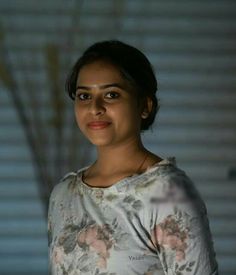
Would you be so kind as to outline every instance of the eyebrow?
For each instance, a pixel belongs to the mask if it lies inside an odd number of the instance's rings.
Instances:
[[[117,83],[113,83],[109,84],[99,85],[100,90],[101,89],[104,89],[112,87],[114,87],[124,90],[124,88],[121,84]],[[87,90],[91,90],[92,88],[92,86],[78,86],[77,85],[76,90],[80,89]]]

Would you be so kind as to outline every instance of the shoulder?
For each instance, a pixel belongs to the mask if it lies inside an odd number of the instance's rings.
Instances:
[[[160,164],[154,172],[153,175],[155,177],[156,183],[155,188],[161,188],[161,189],[165,194],[169,192],[170,190],[181,191],[187,195],[191,196],[198,193],[193,182],[190,178],[186,173],[186,172],[177,166],[176,163],[175,158],[169,158],[160,163]]]
[[[158,169],[156,171],[159,178],[165,182],[169,182],[170,180],[178,182],[185,181],[191,181],[190,179],[187,175],[185,171],[179,168],[176,163],[176,160],[173,156],[172,158],[168,158],[161,161],[157,166]]]
[[[175,158],[167,158],[162,160],[162,161],[151,167],[143,174],[143,178],[144,182],[152,182],[151,187],[160,189],[169,187],[175,185],[175,186],[179,186],[179,188],[181,188],[186,185],[192,185],[192,182],[185,172],[185,171],[177,167]]]
[[[170,160],[165,160],[152,171],[150,171],[149,183],[150,187],[148,191],[149,197],[150,202],[158,205],[162,205],[166,207],[168,203],[168,205],[176,205],[190,208],[189,210],[197,208],[200,212],[204,213],[206,211],[205,206],[200,194],[191,179],[184,170],[180,169],[176,164],[175,159]]]

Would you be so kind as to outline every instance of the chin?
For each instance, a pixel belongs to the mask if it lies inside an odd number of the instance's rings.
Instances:
[[[92,134],[93,135],[86,133],[86,134],[84,133],[85,136],[92,144],[96,146],[105,145],[110,142],[110,138],[106,135]]]
[[[112,142],[104,139],[90,139],[90,141],[93,145],[98,146],[102,146],[100,147],[112,145]]]

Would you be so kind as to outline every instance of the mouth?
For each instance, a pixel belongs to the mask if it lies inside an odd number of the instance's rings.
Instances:
[[[91,122],[87,124],[90,129],[96,130],[100,130],[108,127],[111,123],[112,122],[102,121],[95,121]]]

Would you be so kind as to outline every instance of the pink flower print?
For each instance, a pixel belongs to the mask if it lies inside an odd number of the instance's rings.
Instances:
[[[179,261],[184,260],[185,259],[185,255],[184,251],[180,250],[177,250],[176,253],[176,260]]]
[[[176,249],[177,247],[178,242],[179,244],[179,240],[177,236],[173,235],[169,235],[169,237],[167,234],[166,239],[163,240],[163,245],[165,244],[169,246],[171,249]]]
[[[107,263],[106,264],[106,260],[110,255],[106,246],[106,243],[104,241],[100,240],[97,240],[93,242],[90,247],[91,251],[94,251],[100,256],[98,261],[98,265],[103,268],[105,268]]]
[[[101,257],[100,257],[97,262],[97,266],[100,268],[106,268],[107,264],[106,259]]]
[[[106,244],[104,241],[100,240],[96,240],[92,243],[91,244],[91,250],[93,250],[97,252],[97,254],[101,255],[103,257],[107,257],[109,253],[108,253],[107,249]]]
[[[159,247],[166,247],[171,249],[175,251],[176,253],[176,261],[180,261],[185,259],[185,251],[187,247],[188,231],[188,229],[181,230],[178,223],[174,217],[175,216],[168,216],[162,223],[155,225],[155,226],[151,233],[153,242],[158,244]]]
[[[81,244],[85,243],[86,233],[86,231],[81,231],[83,232],[79,232],[77,236],[77,240],[80,245],[81,242]]]
[[[62,262],[64,253],[64,250],[62,246],[58,247],[56,247],[54,248],[52,258],[54,259],[52,259],[55,264],[60,264],[58,263]]]
[[[88,245],[92,245],[90,244],[96,239],[98,234],[97,228],[94,224],[93,226],[89,227],[85,230],[84,230],[78,234],[78,238],[77,239],[79,243],[84,243]]]
[[[98,231],[97,227],[95,226],[91,226],[93,227],[88,228],[86,232],[86,235],[85,240],[86,244],[91,245],[94,241],[95,240],[97,239]]]
[[[112,246],[113,242],[111,239],[111,235],[107,226],[108,225],[100,226],[95,224],[93,225],[87,226],[83,231],[78,233],[77,238],[78,244],[82,247],[86,246],[88,250],[95,252],[99,257],[98,261],[98,265],[101,267],[105,268],[107,263],[106,261],[109,257],[110,255],[109,250]]]
[[[151,237],[153,237],[153,238],[157,240],[158,244],[163,244],[164,232],[161,227],[160,225],[155,225],[155,226],[152,232],[152,235],[155,235]]]

